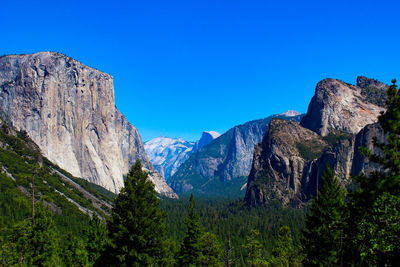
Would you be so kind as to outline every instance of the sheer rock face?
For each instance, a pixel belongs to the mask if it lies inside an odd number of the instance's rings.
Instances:
[[[386,139],[382,128],[379,123],[375,123],[366,126],[360,131],[355,140],[355,150],[352,169],[352,173],[356,174],[363,173],[367,174],[374,170],[378,170],[380,166],[377,163],[371,162],[362,155],[357,148],[361,146],[366,147],[370,149],[372,153],[377,154],[383,156],[383,154],[381,150],[373,145],[373,138],[376,137],[378,143],[384,143]]]
[[[154,174],[152,179],[158,192],[170,196],[175,195],[172,191],[154,170],[145,153],[141,138],[138,132],[115,107],[115,101],[112,76],[84,65],[73,59],[57,53],[47,52],[42,52],[29,55],[11,55],[0,58],[0,110],[3,116],[13,124],[17,129],[26,131],[29,135],[39,146],[43,154],[52,161],[75,176],[86,179],[117,193],[123,185],[123,174],[127,173],[131,165],[138,159],[142,161],[144,167]]]
[[[319,155],[329,146],[319,135],[310,130],[301,127],[298,123],[290,121],[278,119],[273,119],[270,124],[263,140],[255,149],[252,167],[248,180],[248,184],[245,198],[247,203],[252,205],[265,203],[273,199],[281,201],[284,205],[299,206],[305,200],[309,198],[309,193],[312,189],[304,190],[312,184],[311,175],[312,165]],[[306,146],[311,148],[307,151],[303,150]]]
[[[318,83],[315,90],[315,94],[310,102],[306,116],[301,120],[301,125],[323,136],[326,136],[331,133],[342,132],[353,134],[357,134],[365,125],[377,122],[377,117],[383,109],[370,95],[366,92],[370,86],[374,88],[378,92],[384,93],[386,88],[383,84],[374,80],[359,76],[358,81],[360,86],[356,86],[345,83],[339,80],[329,79],[325,79]],[[374,87],[376,85],[379,87]]]
[[[345,187],[351,183],[351,176],[361,173],[368,173],[380,167],[376,164],[369,162],[359,151],[360,146],[369,147],[375,154],[380,152],[372,146],[374,136],[380,143],[385,140],[382,128],[376,123],[379,113],[384,110],[383,105],[386,99],[385,90],[388,86],[375,80],[362,77],[357,77],[357,86],[349,85],[337,80],[327,79],[320,82],[317,86],[316,92],[310,103],[307,115],[301,120],[301,125],[275,120],[271,123],[263,140],[255,149],[252,168],[248,180],[248,186],[245,199],[248,204],[252,205],[265,203],[273,199],[281,201],[284,205],[298,207],[306,204],[312,195],[316,194],[323,171],[328,166],[334,171],[335,175]],[[310,142],[306,140],[315,140]]]

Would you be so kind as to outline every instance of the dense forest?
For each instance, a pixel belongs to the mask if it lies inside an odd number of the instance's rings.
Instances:
[[[400,99],[395,80],[389,88],[385,112],[378,117],[387,140],[382,144],[375,140],[374,144],[382,153],[376,154],[365,148],[360,149],[369,160],[380,165],[380,169],[367,175],[362,174],[354,178],[353,186],[347,189],[342,186],[328,167],[323,174],[319,190],[306,210],[286,208],[275,202],[256,207],[246,206],[242,200],[216,199],[195,199],[194,195],[182,196],[180,200],[160,199],[154,190],[154,186],[138,160],[132,167],[126,178],[124,187],[118,195],[114,196],[95,186],[72,177],[85,191],[80,191],[66,182],[61,182],[60,170],[43,158],[35,147],[23,133],[16,132],[2,121],[0,135],[0,160],[2,167],[0,178],[1,193],[0,198],[0,266],[7,266],[396,266],[400,259]],[[97,202],[86,199],[82,192],[89,193]],[[107,206],[109,201],[113,203],[112,209]]]

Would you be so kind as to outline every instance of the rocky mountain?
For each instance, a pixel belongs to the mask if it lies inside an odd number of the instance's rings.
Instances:
[[[144,143],[145,150],[150,160],[153,164],[157,171],[163,175],[167,179],[176,172],[177,168],[187,159],[192,152],[195,144],[194,142],[188,142],[180,138],[157,137],[148,141]]]
[[[141,160],[144,166],[151,174],[151,178],[158,192],[163,195],[174,197],[175,195],[161,175],[156,172],[145,153],[141,138],[135,127],[127,121],[115,106],[115,100],[112,76],[84,65],[76,60],[61,54],[52,52],[42,52],[28,55],[12,55],[0,57],[0,111],[3,117],[7,120],[18,130],[24,130],[40,148],[45,157],[75,176],[84,178],[114,192],[118,192],[123,185],[123,176],[137,159]]]
[[[247,179],[251,166],[253,156],[254,146],[262,140],[268,125],[272,118],[277,117],[285,118],[290,120],[299,121],[303,115],[293,114],[288,115],[274,115],[263,119],[251,121],[234,127],[191,155],[188,160],[183,163],[175,174],[168,180],[168,184],[179,194],[185,193],[190,191],[205,195],[217,196],[237,196],[243,194]]]
[[[202,134],[201,138],[196,142],[193,148],[193,152],[195,152],[212,142],[212,141],[220,136],[221,135],[217,132],[213,131],[204,131]]]
[[[158,172],[164,176],[166,180],[171,176],[174,175],[180,165],[189,158],[190,155],[209,143],[220,135],[220,134],[214,131],[205,131],[197,142],[189,142],[179,138],[158,137],[145,142],[144,147],[149,158],[152,163]]]
[[[326,79],[318,83],[313,97],[309,105],[307,113],[299,124],[278,120],[272,121],[262,142],[256,146],[252,167],[248,180],[248,185],[245,198],[246,202],[251,205],[261,204],[275,199],[281,201],[284,205],[297,207],[304,205],[317,190],[321,175],[327,165],[331,167],[343,185],[347,186],[350,182],[350,176],[363,172],[368,172],[377,167],[370,163],[357,151],[359,146],[372,147],[372,137],[376,136],[383,141],[383,134],[378,124],[376,124],[379,113],[384,110],[385,94],[386,85],[375,80],[364,77],[357,77],[357,85],[348,84],[338,80]],[[375,99],[378,95],[381,99]]]

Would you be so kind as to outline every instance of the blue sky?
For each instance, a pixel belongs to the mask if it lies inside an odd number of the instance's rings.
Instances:
[[[354,84],[357,75],[364,75],[389,83],[391,79],[397,77],[400,81],[400,5],[395,1],[239,1],[175,0],[157,1],[34,1],[2,0],[0,4],[0,54],[27,53],[42,51],[55,51],[64,53],[88,65],[113,75],[117,106],[138,129],[145,141],[157,136],[182,137],[188,140],[197,140],[203,130],[214,130],[222,133],[235,125],[292,109],[305,113],[318,81],[326,77],[337,78]]]

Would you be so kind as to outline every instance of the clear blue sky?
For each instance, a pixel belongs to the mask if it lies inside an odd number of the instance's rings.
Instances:
[[[317,82],[326,77],[337,78],[354,84],[357,75],[366,75],[388,83],[396,76],[400,81],[400,5],[395,1],[265,1],[204,0],[126,1],[34,1],[2,0],[0,4],[0,54],[27,53],[42,51],[57,51],[68,55],[88,65],[113,75],[117,106],[138,129],[144,140],[159,136],[182,137],[188,140],[197,140],[203,130],[214,130],[222,133],[235,125],[292,109],[305,113]]]

